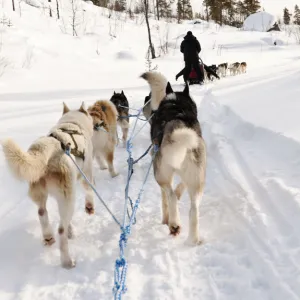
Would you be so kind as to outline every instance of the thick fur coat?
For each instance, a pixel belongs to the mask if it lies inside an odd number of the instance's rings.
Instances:
[[[191,201],[189,228],[189,241],[193,244],[197,244],[200,242],[198,225],[199,220],[199,206],[203,192],[205,179],[206,159],[206,149],[197,115],[197,109],[196,105],[189,94],[189,89],[187,84],[183,92],[173,92],[169,82],[164,90],[167,81],[162,74],[155,72],[147,72],[141,76],[149,83],[151,90],[151,109],[156,112],[152,118],[151,131],[151,139],[159,148],[154,160],[154,173],[156,181],[161,186],[162,200],[162,211],[163,215],[162,224],[168,224],[171,235],[176,235],[180,233],[181,225],[178,206],[178,201],[187,186]],[[181,181],[174,191],[172,186],[174,174],[179,174]]]
[[[58,231],[60,240],[60,250],[62,267],[71,268],[75,266],[75,262],[70,257],[68,245],[68,238],[72,237],[73,233],[71,222],[74,209],[76,193],[76,182],[79,174],[75,166],[69,157],[65,153],[64,149],[69,143],[71,147],[71,154],[90,181],[93,181],[92,172],[92,148],[93,120],[86,110],[83,104],[78,111],[70,111],[64,103],[63,115],[55,126],[50,130],[49,135],[39,138],[31,145],[27,151],[23,151],[14,141],[9,139],[2,142],[3,149],[6,160],[10,169],[18,179],[27,181],[29,184],[29,195],[38,208],[38,213],[45,245],[52,245],[55,241],[53,232],[49,222],[47,207],[47,199],[49,194],[53,195],[57,200],[60,216],[60,222]],[[86,192],[86,211],[90,214],[94,212],[93,192],[90,187],[83,182]]]
[[[93,119],[94,132],[92,140],[93,144],[93,156],[97,161],[101,170],[108,168],[111,176],[114,177],[119,174],[115,171],[113,160],[114,160],[114,153],[115,147],[117,143],[117,120],[118,114],[117,110],[115,106],[112,102],[104,100],[100,100],[102,101],[97,101],[94,105],[89,107],[88,110]]]

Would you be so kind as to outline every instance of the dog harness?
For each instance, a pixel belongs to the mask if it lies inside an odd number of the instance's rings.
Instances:
[[[76,157],[80,158],[83,160],[85,160],[85,156],[83,151],[79,151],[78,149],[78,145],[74,137],[74,135],[82,135],[82,134],[75,130],[69,130],[62,128],[60,128],[61,131],[65,133],[69,134],[74,144],[75,148],[71,148],[71,154],[72,154]],[[60,142],[63,150],[66,151],[67,147],[66,146],[63,142],[64,141],[60,140],[59,136],[56,136],[55,133],[51,133],[49,136],[54,138]]]

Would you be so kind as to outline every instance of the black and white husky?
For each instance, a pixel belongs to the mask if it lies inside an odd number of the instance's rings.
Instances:
[[[122,89],[122,93],[116,93],[115,91],[110,100],[115,106],[117,110],[118,114],[118,117],[117,124],[121,127],[123,135],[122,138],[124,148],[126,145],[127,138],[130,125],[129,116],[128,118],[129,112],[129,103]]]
[[[154,113],[151,124],[151,139],[154,144],[158,145],[159,149],[154,160],[154,175],[157,182],[160,186],[162,195],[162,223],[169,226],[170,234],[177,235],[180,233],[181,225],[178,206],[178,200],[187,187],[191,202],[189,218],[189,242],[193,244],[199,244],[199,205],[202,197],[205,181],[206,159],[206,149],[197,115],[197,108],[189,93],[189,88],[187,84],[183,92],[174,92],[170,84],[163,75],[157,72],[147,72],[140,76],[145,79],[149,84],[151,88],[151,109]],[[172,186],[174,174],[180,175],[181,181],[174,190]]]

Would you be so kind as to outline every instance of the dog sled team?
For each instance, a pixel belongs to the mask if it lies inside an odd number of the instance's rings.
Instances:
[[[198,84],[202,85],[206,82],[209,82],[222,77],[226,77],[229,71],[232,76],[244,73],[246,73],[247,69],[247,62],[236,62],[231,64],[223,63],[218,65],[214,64],[209,66],[205,65],[199,57],[199,53],[201,52],[201,46],[197,38],[193,35],[191,31],[188,31],[181,44],[180,50],[183,54],[184,58],[185,66],[175,77],[177,81],[180,76],[183,76],[185,83],[194,84]]]
[[[55,242],[55,235],[50,225],[47,207],[47,200],[49,195],[53,196],[57,201],[60,218],[58,229],[60,256],[62,267],[69,269],[75,266],[75,262],[70,256],[68,239],[72,238],[74,234],[71,223],[75,204],[77,183],[81,182],[85,191],[85,212],[90,215],[95,212],[94,198],[93,191],[79,173],[75,165],[66,153],[66,149],[70,149],[70,154],[84,173],[90,182],[94,182],[93,173],[93,159],[102,171],[107,168],[112,178],[118,175],[114,165],[114,151],[118,141],[117,127],[121,127],[123,144],[126,144],[129,127],[129,104],[124,92],[114,93],[110,100],[101,100],[86,108],[84,102],[78,110],[71,110],[64,102],[62,115],[56,124],[49,130],[48,134],[35,140],[27,151],[22,150],[13,140],[9,139],[2,141],[3,152],[10,170],[19,179],[29,183],[29,196],[36,205],[42,233],[44,244],[50,246]],[[162,223],[168,226],[171,235],[177,236],[181,231],[181,225],[178,202],[186,189],[190,199],[188,241],[194,245],[200,243],[199,228],[199,206],[204,190],[206,166],[206,149],[197,115],[197,107],[190,94],[189,87],[187,83],[183,91],[173,91],[171,84],[163,75],[157,72],[146,72],[140,76],[150,85],[150,93],[141,104],[145,104],[143,112],[150,125],[150,138],[152,143],[158,150],[153,160],[154,176],[161,190],[162,206]],[[174,189],[173,185],[173,178],[175,174],[179,176],[181,181]],[[190,45],[185,44],[182,50],[191,49]],[[235,65],[235,71],[242,66]],[[185,79],[188,74],[185,69],[184,73]],[[196,45],[194,40],[189,37]]]

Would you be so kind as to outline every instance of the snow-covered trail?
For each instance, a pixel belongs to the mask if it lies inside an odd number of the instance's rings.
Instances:
[[[242,77],[228,78],[215,85],[210,85],[204,88],[193,86],[190,91],[199,107],[199,116],[207,146],[208,160],[206,187],[200,211],[200,228],[204,243],[198,247],[186,246],[189,200],[185,193],[180,203],[183,230],[181,236],[175,239],[169,236],[167,227],[160,224],[160,192],[151,172],[128,246],[127,255],[129,262],[127,283],[128,291],[124,299],[171,300],[187,299],[220,300],[260,299],[265,300],[300,299],[300,240],[295,229],[300,226],[299,154],[300,144],[294,140],[268,129],[244,120],[228,105],[220,101],[223,95],[230,94],[234,88],[236,97],[244,97],[245,81],[252,88],[259,87],[264,73],[256,76],[247,74],[247,80]],[[15,181],[8,172],[1,152],[0,155],[0,187],[2,198],[0,202],[0,290],[1,300],[58,299],[83,299],[87,300],[112,299],[113,271],[118,249],[119,230],[96,198],[96,214],[91,217],[85,214],[82,190],[78,189],[78,199],[73,221],[77,237],[69,243],[71,252],[78,262],[75,269],[67,271],[60,268],[57,243],[50,248],[44,248],[41,242],[40,227],[35,206],[26,195],[26,184]],[[0,137],[10,136],[26,149],[35,138],[46,133],[61,115],[62,100],[75,108],[84,100],[90,105],[100,92],[102,98],[109,97],[113,90],[101,91],[97,90],[79,94],[72,92],[32,95],[0,96],[3,115],[0,121]],[[127,171],[126,166],[126,149],[117,147],[115,164],[121,175],[111,180],[107,171],[100,171],[95,164],[95,181],[100,193],[119,218],[123,210],[124,190]],[[131,194],[136,196],[150,160],[149,155],[137,165],[132,181]],[[136,158],[150,145],[148,124],[136,139],[134,150]],[[125,90],[132,106],[141,107],[148,87]],[[55,200],[48,199],[50,221],[57,229],[58,215]],[[296,74],[296,68],[279,76],[289,80]],[[274,88],[273,80],[264,80],[265,87]],[[272,76],[272,69],[264,75]],[[290,68],[281,65],[282,70]],[[278,73],[271,77],[276,80]],[[182,88],[174,84],[174,89]]]

